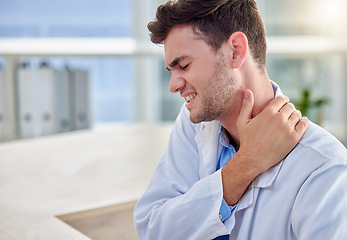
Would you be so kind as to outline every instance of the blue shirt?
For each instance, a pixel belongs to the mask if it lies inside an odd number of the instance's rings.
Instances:
[[[232,143],[231,144],[226,130],[221,126],[220,125],[219,135],[220,143],[223,147],[222,151],[219,158],[218,164],[216,170],[218,170],[226,165],[229,161],[235,154],[236,152],[235,148]],[[230,217],[233,211],[236,207],[236,205],[232,206],[229,206],[223,198],[221,206],[219,212],[219,217],[222,222],[223,222],[228,218]]]

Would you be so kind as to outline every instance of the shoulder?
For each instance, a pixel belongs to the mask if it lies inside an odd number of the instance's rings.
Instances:
[[[289,171],[293,171],[297,173],[297,178],[300,174],[304,179],[306,178],[315,172],[317,173],[325,171],[334,167],[341,168],[347,170],[347,150],[342,143],[331,134],[325,130],[314,123],[310,122],[309,128],[304,135],[302,139],[298,144],[287,157],[284,161],[284,168]]]
[[[346,183],[347,179],[347,149],[335,137],[317,125],[310,123],[309,128],[300,142],[292,152],[293,153],[290,165],[286,172],[292,172],[290,184],[296,183],[292,189],[295,197],[292,207],[291,217],[293,229],[298,238],[316,239],[321,237],[325,239],[342,239],[345,233],[347,207],[346,200],[347,187]],[[324,233],[320,232],[323,227],[325,229]]]
[[[309,128],[296,148],[299,152],[304,153],[317,155],[317,158],[333,163],[347,165],[347,150],[345,146],[335,137],[327,131],[314,123],[310,122]]]

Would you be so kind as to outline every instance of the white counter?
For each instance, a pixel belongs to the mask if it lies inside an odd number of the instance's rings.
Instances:
[[[146,188],[157,164],[167,145],[171,127],[162,125],[148,124],[138,124],[134,125],[121,125],[98,128],[90,130],[4,143],[0,143],[0,240],[7,240],[46,239],[53,240],[90,239],[54,216],[61,215],[125,202],[138,199]]]

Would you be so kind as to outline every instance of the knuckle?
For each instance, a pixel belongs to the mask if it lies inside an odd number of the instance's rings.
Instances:
[[[296,123],[299,123],[300,121],[301,116],[301,112],[297,110],[294,110],[290,116],[290,119]]]
[[[302,114],[300,110],[295,110],[295,112],[301,119],[302,115]]]
[[[298,125],[297,125],[300,129],[301,131],[302,129],[302,134],[306,129],[307,131],[307,129],[309,125],[308,119],[304,117],[305,118],[301,118],[301,119]]]
[[[293,113],[295,110],[295,106],[291,103],[286,103],[281,110]]]
[[[281,97],[279,98],[281,101],[281,102],[285,103],[289,102],[289,98],[287,96],[283,95],[278,97]]]
[[[290,102],[287,104],[293,111],[296,110],[295,107],[296,106],[292,103]]]

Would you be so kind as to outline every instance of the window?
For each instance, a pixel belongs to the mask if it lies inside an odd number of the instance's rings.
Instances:
[[[17,0],[12,1],[6,0],[0,2],[0,38],[6,38],[10,37],[21,38],[33,37],[36,38],[63,38],[67,37],[80,38],[110,38],[133,37],[133,25],[132,18],[133,10],[132,1],[115,1],[111,0],[91,1],[78,0],[72,1],[67,0],[55,1],[43,1],[35,0],[31,1]],[[69,65],[73,67],[80,67],[89,69],[91,75],[92,107],[93,118],[94,122],[127,121],[134,121],[134,115],[133,110],[134,106],[134,77],[133,73],[134,65],[134,59],[129,57],[110,57],[84,58],[67,56],[61,57],[23,57],[18,60],[23,61],[32,61],[34,66],[39,61],[44,60],[49,62],[56,68],[60,68],[65,65]]]
[[[270,78],[281,85],[282,90],[294,101],[298,100],[303,89],[309,88],[313,100],[326,98],[330,101],[322,107],[323,111],[312,108],[309,113],[312,120],[321,124],[343,141],[347,142],[347,112],[344,106],[347,100],[343,93],[346,89],[347,31],[345,14],[347,2],[340,0],[281,1],[272,0],[263,1],[257,0],[267,30],[268,48],[267,67]],[[87,1],[79,0],[43,1],[5,0],[0,2],[0,37],[50,37],[59,38],[64,37],[131,38],[140,43],[150,44],[146,24],[154,18],[156,7],[163,1],[155,0],[139,0],[125,1],[115,0]],[[174,121],[183,103],[182,99],[176,94],[171,94],[168,90],[170,75],[165,69],[163,59],[162,48],[153,45],[153,49],[146,49],[146,54],[138,54],[123,56],[92,58],[71,57],[49,58],[58,67],[66,62],[71,65],[89,67],[92,79],[92,110],[95,122],[136,121]]]

